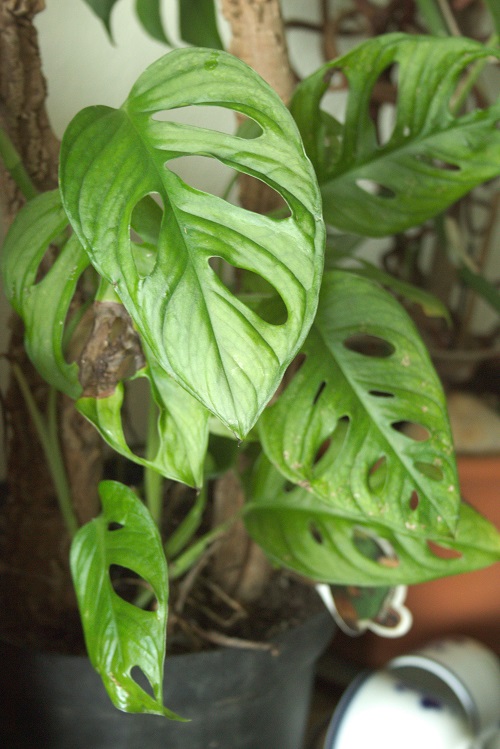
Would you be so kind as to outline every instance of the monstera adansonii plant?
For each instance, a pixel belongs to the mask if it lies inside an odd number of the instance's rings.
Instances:
[[[247,500],[241,514],[248,531],[273,562],[320,582],[371,586],[417,582],[483,567],[500,559],[500,537],[494,527],[461,500],[443,392],[426,349],[407,313],[386,286],[391,281],[367,263],[353,263],[335,248],[338,233],[384,236],[421,224],[500,171],[500,104],[471,112],[460,108],[476,66],[500,53],[465,39],[441,39],[394,34],[373,39],[322,68],[299,85],[289,111],[255,71],[225,52],[195,48],[174,50],[141,74],[120,110],[100,105],[82,110],[68,126],[61,148],[60,189],[30,199],[14,223],[3,248],[2,271],[9,300],[25,321],[26,347],[35,365],[54,389],[67,393],[115,451],[143,465],[148,476],[157,475],[200,489],[188,513],[171,538],[160,539],[158,496],[150,489],[145,502],[132,489],[113,480],[101,483],[102,515],[75,532],[70,559],[89,653],[114,703],[123,710],[174,715],[161,703],[169,577],[180,576],[230,523],[200,535],[200,519],[207,501],[206,475],[250,446],[244,482]],[[104,388],[82,376],[86,362],[73,351],[86,312],[72,303],[77,286],[96,316],[106,309],[127,326],[134,367],[119,372]],[[283,207],[262,216],[188,185],[175,171],[176,158],[202,155],[259,180],[280,195]],[[125,379],[144,378],[149,386],[151,415],[147,449],[137,455],[128,444],[122,418]],[[370,114],[370,97],[377,79],[390,68],[397,75],[398,93],[391,133],[382,141]],[[201,123],[206,105],[233,110],[240,118],[234,134],[169,120],[169,111],[197,106]],[[108,573],[114,564],[132,571],[149,585],[149,607],[142,608],[117,596]],[[343,76],[349,90],[343,123],[322,109],[322,100],[334,75]],[[395,552],[392,558],[371,559],[364,554],[363,533],[386,540]],[[408,296],[439,315],[439,306],[419,290],[406,287]],[[149,695],[130,674],[137,665],[153,687]],[[49,247],[56,258],[47,272],[39,269]],[[51,428],[40,420],[40,433],[50,442]]]

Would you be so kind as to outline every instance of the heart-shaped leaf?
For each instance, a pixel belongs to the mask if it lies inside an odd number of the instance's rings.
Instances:
[[[60,179],[64,205],[74,228],[99,273],[111,283],[161,366],[241,438],[247,433],[270,398],[311,325],[316,310],[322,266],[324,235],[320,199],[315,177],[290,114],[270,87],[244,63],[225,53],[198,49],[175,50],[152,65],[138,80],[121,110],[93,106],[80,112],[67,129],[62,146]],[[267,183],[286,200],[292,216],[280,220],[258,215],[188,186],[167,167],[170,159],[189,154],[207,155]],[[260,318],[224,285],[210,265],[211,258],[221,258],[235,268],[252,271],[272,285],[284,302],[288,319],[276,326]],[[263,130],[258,138],[248,139],[211,130],[155,119],[160,112],[185,106],[210,104],[229,108],[253,118]],[[140,275],[134,262],[129,228],[135,205],[152,192],[160,195],[164,208],[155,267],[148,275]]]
[[[297,486],[291,489],[283,478],[265,458],[260,463],[254,475],[251,500],[245,507],[245,524],[250,534],[274,562],[315,580],[331,584],[373,586],[409,585],[444,576],[461,573],[488,566],[500,560],[500,535],[493,525],[465,503],[460,504],[458,525],[453,540],[432,530],[427,538],[415,536],[408,529],[394,530],[376,518],[370,518],[370,525],[354,513],[350,518],[346,512],[305,489]],[[389,556],[382,555],[376,560],[364,551],[356,539],[360,531],[388,541],[394,552]]]
[[[475,186],[498,175],[500,171],[500,99],[484,110],[475,110],[462,115],[453,113],[453,100],[459,80],[469,65],[480,60],[500,58],[498,50],[464,38],[442,38],[389,34],[369,40],[344,56],[325,65],[299,85],[291,106],[309,155],[314,163],[320,181],[326,222],[345,231],[372,236],[389,235],[419,224],[442,211]],[[397,66],[397,96],[394,127],[386,143],[378,141],[377,126],[370,114],[370,102],[374,85],[381,76]],[[334,74],[339,71],[348,81],[348,98],[345,122],[341,125],[321,110],[321,101]]]
[[[29,201],[17,215],[8,233],[2,248],[1,271],[8,299],[25,323],[25,348],[32,362],[47,382],[71,397],[78,397],[81,391],[76,363],[67,363],[63,348],[63,339],[65,322],[78,280],[89,264],[88,258],[76,237],[64,238],[63,233],[68,224],[58,191],[44,193]],[[42,261],[51,243],[58,239],[60,246],[56,259],[41,280],[37,280]]]
[[[260,432],[264,451],[281,473],[291,481],[313,491],[335,514],[362,521],[367,518],[394,530],[425,536],[431,531],[453,534],[458,518],[460,496],[444,394],[425,347],[410,319],[393,297],[371,280],[343,271],[325,273],[317,316],[311,332],[302,349],[305,360],[283,393],[261,417]]]
[[[116,482],[107,481],[100,484],[99,490],[103,506],[102,514],[82,528],[74,538],[71,550],[71,569],[78,600],[89,658],[101,676],[107,691],[115,706],[127,712],[157,714],[177,719],[176,715],[163,706],[162,686],[166,641],[168,590],[167,569],[159,533],[148,511],[136,495],[125,486]],[[157,601],[154,610],[146,611],[125,600],[115,592],[110,579],[110,569],[112,564],[130,570],[150,585]],[[137,666],[147,678],[155,695],[150,695],[134,680],[131,670]]]

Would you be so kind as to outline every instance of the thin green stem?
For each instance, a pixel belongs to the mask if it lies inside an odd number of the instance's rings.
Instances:
[[[0,127],[0,157],[11,176],[27,201],[37,196],[38,192],[27,172],[23,164],[20,156],[4,129]]]
[[[194,534],[199,528],[207,502],[207,488],[205,484],[200,490],[191,509],[172,535],[168,539],[165,543],[164,549],[167,560],[177,556],[186,546],[191,540]]]
[[[436,4],[435,0],[417,0],[417,4],[421,15],[430,32],[436,36],[449,36],[450,31],[441,11],[440,7]]]
[[[162,514],[163,502],[163,487],[164,479],[157,471],[147,466],[144,473],[144,482],[145,502],[157,526],[160,526]],[[158,411],[153,398],[151,397],[148,416],[148,427],[146,441],[146,460],[153,460],[157,453],[159,445],[158,429],[157,425],[158,415]]]
[[[466,76],[463,80],[457,93],[450,105],[452,113],[455,115],[459,113],[485,67],[490,63],[490,59],[481,59],[472,65]],[[496,46],[498,43],[498,36],[494,33],[487,42],[485,46]]]
[[[58,437],[56,392],[54,388],[49,389],[48,416],[46,421],[40,412],[34,399],[27,382],[21,370],[17,364],[12,364],[12,371],[19,386],[31,418],[41,443],[54,484],[59,507],[69,534],[74,537],[79,527],[71,499],[71,494]]]
[[[200,558],[209,546],[229,529],[235,521],[241,517],[242,512],[239,512],[220,525],[210,531],[200,538],[181,554],[177,558],[175,561],[169,564],[169,578],[173,580],[179,578],[189,570]]]

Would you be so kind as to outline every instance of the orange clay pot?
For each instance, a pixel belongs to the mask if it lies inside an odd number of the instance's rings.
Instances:
[[[478,639],[500,655],[500,562],[486,569],[416,585],[409,588],[406,603],[413,615],[414,625],[408,634],[395,640],[384,639],[368,633],[359,638],[349,640],[339,632],[334,643],[334,649],[346,657],[369,667],[381,667],[391,658],[414,648],[433,638],[457,634],[465,635]],[[500,455],[490,456],[459,456],[458,469],[463,497],[500,529]]]

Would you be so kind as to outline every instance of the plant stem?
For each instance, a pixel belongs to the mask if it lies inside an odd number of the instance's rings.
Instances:
[[[78,530],[78,523],[71,500],[71,494],[58,438],[56,392],[55,388],[50,388],[47,421],[43,417],[38,408],[25,378],[17,364],[12,364],[12,371],[21,391],[41,443],[54,484],[60,510],[69,534],[73,537]]]
[[[0,155],[5,167],[26,199],[30,200],[38,194],[38,190],[36,189],[23,164],[20,156],[4,129],[0,127]]]
[[[164,549],[167,560],[177,556],[187,545],[200,525],[207,499],[207,489],[206,484],[200,489],[193,506],[175,531],[164,544]]]
[[[417,0],[417,4],[420,12],[431,33],[436,36],[448,36],[450,32],[447,24],[439,7],[434,0]]]
[[[241,517],[242,512],[239,512],[200,538],[185,551],[173,562],[169,566],[169,578],[173,580],[179,578],[189,570],[203,554],[209,545],[226,532],[237,519]]]
[[[162,514],[163,496],[163,476],[150,467],[146,467],[144,473],[144,484],[145,502],[157,526],[160,526]],[[148,417],[148,425],[146,441],[146,460],[152,460],[158,451],[159,442],[157,425],[158,413],[156,405],[152,397],[150,403]]]
[[[474,87],[483,70],[490,62],[488,59],[482,59],[473,64],[461,84],[460,88],[457,90],[456,95],[450,103],[452,114],[457,115],[465,103],[470,93]],[[498,35],[494,34],[487,41],[486,46],[496,46],[498,43]]]

